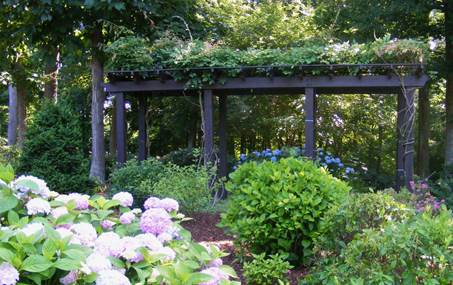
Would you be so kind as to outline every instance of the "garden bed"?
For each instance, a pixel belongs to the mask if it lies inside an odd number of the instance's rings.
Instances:
[[[184,222],[183,226],[192,233],[193,240],[197,242],[204,243],[214,244],[220,247],[224,251],[230,254],[222,259],[224,263],[233,267],[240,278],[242,284],[246,284],[242,272],[242,267],[240,263],[236,258],[233,245],[233,238],[225,233],[221,228],[217,227],[217,225],[220,221],[220,213],[206,213],[198,212],[190,215],[192,220]],[[307,269],[302,267],[290,271],[288,276],[292,285],[297,285],[299,279],[307,273]]]

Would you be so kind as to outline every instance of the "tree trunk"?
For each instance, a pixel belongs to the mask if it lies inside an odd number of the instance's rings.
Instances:
[[[90,177],[100,183],[105,183],[105,155],[104,136],[103,109],[105,97],[103,87],[103,65],[99,50],[99,45],[101,42],[102,31],[100,25],[95,25],[91,41],[93,51],[92,52],[91,66],[92,78],[92,93],[91,112],[92,142],[92,155],[90,171]]]
[[[44,85],[44,97],[50,100],[55,101],[57,97],[57,82],[58,68],[58,64],[59,52],[57,47],[51,47],[47,49],[49,54],[46,59],[45,74],[47,78]]]
[[[420,177],[424,178],[429,176],[429,130],[430,126],[429,117],[430,112],[429,91],[428,87],[419,90],[419,100],[418,104],[419,109],[418,126],[418,147],[416,155],[417,155],[417,173]]]
[[[445,23],[446,55],[447,72],[446,77],[446,135],[445,164],[449,165],[453,164],[453,1],[445,1],[446,8],[445,13]]]
[[[18,116],[17,93],[17,88],[11,84],[8,87],[9,102],[8,107],[8,145],[11,146],[15,145],[17,141]]]
[[[17,145],[19,149],[22,149],[25,140],[26,124],[26,94],[25,79],[21,79],[23,80],[18,80],[16,84],[17,94],[17,111],[18,129],[17,134],[18,138],[17,141]]]

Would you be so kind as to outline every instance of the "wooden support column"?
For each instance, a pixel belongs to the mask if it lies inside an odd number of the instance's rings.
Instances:
[[[410,191],[411,189],[410,181],[413,181],[414,163],[414,124],[415,114],[414,97],[415,89],[406,89],[405,91],[398,94],[397,109],[398,110],[397,117],[397,132],[398,141],[397,145],[396,164],[397,167],[396,172],[396,189],[399,190],[402,186],[406,186]]]
[[[315,115],[316,109],[315,111],[316,103],[315,105],[316,97],[314,88],[305,88],[305,102],[304,106],[305,112],[305,156],[314,160],[315,156]]]
[[[140,94],[139,96],[138,94],[138,128],[139,132],[138,139],[138,161],[142,161],[147,159],[147,148],[146,144],[147,140],[147,135],[146,116],[147,102],[147,98],[144,94]]]
[[[212,90],[203,90],[203,129],[204,137],[203,135],[204,157],[204,162],[207,167],[210,164],[214,163],[214,156],[213,127],[213,97]]]
[[[418,109],[418,147],[416,152],[417,156],[417,174],[422,178],[426,178],[430,175],[429,166],[429,147],[430,125],[430,110],[429,87],[427,86],[423,87],[425,88],[419,89]]]
[[[226,177],[228,173],[227,166],[227,95],[220,95],[219,98],[219,173],[220,177]]]
[[[124,93],[115,93],[115,97],[116,103],[115,101],[116,115],[116,154],[117,162],[120,166],[126,162],[126,129],[125,112],[125,108]]]

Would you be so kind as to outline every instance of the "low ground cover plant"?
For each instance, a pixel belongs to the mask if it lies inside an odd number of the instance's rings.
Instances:
[[[244,263],[243,268],[244,272],[243,273],[248,285],[271,285],[278,284],[280,285],[289,284],[288,282],[287,273],[292,267],[288,261],[286,261],[286,257],[278,254],[269,256],[267,257],[265,253],[258,255],[253,255],[253,260]]]
[[[216,247],[194,243],[190,238],[190,234],[179,225],[184,216],[178,213],[179,205],[174,199],[151,197],[144,202],[144,209],[132,208],[133,198],[129,192],[119,192],[109,199],[96,195],[91,197],[79,193],[61,194],[51,191],[43,180],[30,176],[21,176],[15,179],[11,167],[0,167],[0,222],[0,285],[49,284],[87,284],[110,285],[149,284],[166,284],[170,285],[197,284],[211,285],[218,284],[239,284],[230,280],[235,274],[231,267],[222,265],[220,258],[225,255]]]
[[[230,199],[227,210],[222,214],[221,225],[235,237],[235,242],[240,249],[257,254],[263,253],[272,254],[280,253],[287,254],[292,262],[299,263],[306,257],[312,254],[313,241],[320,233],[319,222],[330,208],[345,199],[349,191],[347,184],[335,178],[324,169],[318,167],[312,162],[294,158],[285,158],[276,162],[266,161],[261,163],[251,162],[242,165],[230,175],[230,181],[225,185],[230,194]]]
[[[311,274],[301,281],[301,284],[446,284],[453,284],[453,221],[451,212],[443,206],[437,214],[430,210],[424,211],[404,221],[390,223],[381,229],[368,229],[357,235],[342,251],[341,255],[320,261],[318,266]]]

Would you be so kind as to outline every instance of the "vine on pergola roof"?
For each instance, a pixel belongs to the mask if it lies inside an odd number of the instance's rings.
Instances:
[[[222,83],[228,78],[234,78],[258,76],[265,77],[281,76],[285,77],[319,75],[333,76],[338,75],[388,75],[421,74],[424,68],[423,64],[428,53],[428,44],[415,40],[396,40],[382,39],[366,44],[335,43],[309,42],[302,46],[285,49],[258,49],[236,50],[223,45],[213,45],[198,41],[187,42],[162,40],[151,45],[143,39],[134,37],[127,37],[117,40],[105,49],[110,58],[106,66],[111,70],[108,74],[110,81],[123,80],[172,80],[184,82],[188,88],[198,88],[216,83]]]

